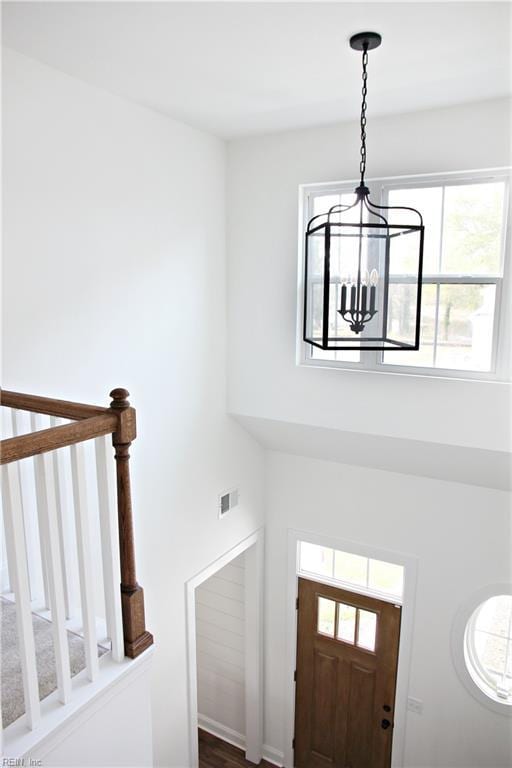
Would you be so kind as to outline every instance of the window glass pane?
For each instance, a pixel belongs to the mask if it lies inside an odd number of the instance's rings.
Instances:
[[[375,613],[359,609],[359,617],[357,643],[358,646],[373,651],[375,650],[376,628],[376,615]]]
[[[462,285],[440,285],[439,295],[438,326],[436,357],[436,367],[481,371],[490,370],[492,355],[492,338],[495,298],[495,285]]]
[[[430,284],[424,284],[422,292],[420,343],[420,349],[416,351],[387,352],[382,355],[384,364],[412,366],[434,367],[434,345],[437,286]],[[414,311],[416,305],[403,303],[397,300],[401,297],[397,295],[391,306],[391,328],[396,330],[396,338],[400,337],[404,323],[409,327],[415,322]]]
[[[493,598],[486,601],[479,610],[475,626],[477,630],[483,631],[505,637],[510,637],[512,629],[511,625],[512,613],[512,595],[501,595]]]
[[[406,206],[416,208],[422,215],[425,227],[424,242],[424,274],[436,274],[439,270],[441,232],[442,192],[442,186],[435,187],[395,189],[389,190],[389,206]],[[417,217],[405,212],[391,212],[388,218],[389,223],[397,224],[404,223],[418,223]],[[397,261],[394,265],[394,271],[398,270],[400,266],[405,274],[415,265],[405,249],[401,253],[402,259],[397,252]]]
[[[377,560],[370,560],[369,567],[369,585],[371,588],[387,594],[401,596],[403,592],[403,572],[404,570],[402,566]]]
[[[358,585],[366,586],[367,580],[367,565],[368,561],[365,557],[336,550],[335,555],[334,574],[336,579],[346,582]]]
[[[334,194],[330,193],[325,195],[316,195],[313,199],[313,211],[312,216],[327,213],[331,207],[340,204],[341,200],[341,194]]]
[[[346,642],[354,644],[356,615],[356,609],[355,607],[343,604],[338,604],[338,617],[337,638]]]
[[[388,336],[394,340],[403,342],[412,345],[415,341],[416,316],[417,312],[417,286],[405,283],[396,283],[392,282],[389,286],[388,311]]]
[[[331,301],[337,304],[339,303],[339,288],[341,278],[347,279],[351,270],[350,263],[347,259],[347,253],[336,252],[336,248],[340,249],[340,245],[335,238],[331,245],[331,251],[332,275],[337,275],[338,282],[332,284]],[[356,196],[351,192],[339,194],[316,195],[313,199],[313,215],[325,213],[334,205],[352,205]],[[341,350],[337,351],[323,350],[311,346],[309,352],[311,359],[318,360],[360,363],[360,352],[356,350]],[[316,336],[320,335],[323,288],[323,283],[319,283],[317,300],[314,305],[318,310],[314,316],[314,332]],[[323,276],[323,248],[319,248],[324,239],[317,238],[318,253],[314,253],[313,265],[315,265],[317,274]],[[338,321],[339,315],[330,313]],[[356,261],[351,269],[354,272]],[[313,237],[309,241],[316,241]]]
[[[323,230],[319,230],[318,232],[312,235],[308,236],[307,244],[308,252],[308,273],[310,277],[315,279],[315,285],[323,285],[324,265],[324,243]]]
[[[336,605],[335,601],[321,597],[318,597],[318,617],[317,630],[319,633],[334,637],[335,621],[335,613]]]
[[[333,550],[329,548],[305,542],[300,542],[300,569],[311,573],[325,576],[332,577],[333,573]]]
[[[487,696],[503,703],[512,704],[512,639],[512,595],[496,595],[487,600],[475,610],[468,624],[465,640],[466,644],[466,663],[473,680]]]
[[[502,676],[505,671],[506,649],[507,644],[506,640],[483,632],[475,631],[475,647],[477,654],[479,660],[486,672],[493,676]]]
[[[352,205],[355,201],[355,195],[353,192],[333,193],[332,192],[324,195],[320,194],[315,195],[313,199],[312,216],[319,215],[327,212],[334,206],[341,205]]]
[[[448,186],[445,190],[443,244],[441,269],[446,273],[477,274],[497,274],[500,270],[504,194],[505,186],[503,182]]]

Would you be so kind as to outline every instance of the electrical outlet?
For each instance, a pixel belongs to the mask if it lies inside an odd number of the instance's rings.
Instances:
[[[408,710],[417,714],[422,714],[423,710],[423,702],[416,698],[412,697],[408,697],[407,702],[407,708]]]

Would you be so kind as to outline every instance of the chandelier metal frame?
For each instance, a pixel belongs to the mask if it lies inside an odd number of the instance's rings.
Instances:
[[[382,36],[373,32],[363,32],[350,37],[351,48],[362,52],[362,98],[360,120],[360,182],[354,191],[355,199],[351,205],[334,205],[325,213],[313,216],[308,223],[306,231],[304,296],[304,341],[325,350],[352,349],[381,350],[418,350],[420,342],[421,295],[423,260],[424,226],[421,213],[413,207],[380,205],[370,201],[370,191],[365,182],[367,152],[366,143],[367,109],[368,51],[380,46]],[[332,297],[331,251],[336,238],[354,238],[358,238],[357,277],[341,284],[341,291],[336,290],[337,303],[335,310],[342,319],[342,329],[353,335],[333,334],[333,324],[338,325],[333,314]],[[390,286],[413,286],[415,290],[409,290],[409,299],[413,298],[415,303],[414,321],[415,326],[409,338],[393,338],[393,328],[389,326],[391,301],[396,302],[396,295],[390,297]],[[393,239],[412,234],[417,268],[407,277],[392,274]],[[310,263],[312,259],[310,245],[312,238],[321,238],[320,252],[323,250],[323,279],[321,307],[309,308],[312,301]],[[363,260],[376,245],[372,240],[382,241],[384,254],[379,257],[383,272],[380,277],[375,268],[370,275],[363,270]],[[396,220],[396,212],[407,212],[408,217],[417,216],[417,223],[389,223],[390,213]],[[368,325],[373,334],[364,333]],[[341,240],[337,250],[341,251]]]

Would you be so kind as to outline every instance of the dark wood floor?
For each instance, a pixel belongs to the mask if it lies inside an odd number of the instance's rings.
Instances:
[[[216,737],[199,728],[199,764],[200,768],[254,768],[255,764],[246,761],[244,752],[240,749]],[[264,760],[259,764],[261,768],[274,768],[276,767]]]

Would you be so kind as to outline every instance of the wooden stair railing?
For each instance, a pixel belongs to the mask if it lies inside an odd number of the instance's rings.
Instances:
[[[145,628],[144,593],[136,578],[134,538],[130,485],[129,448],[136,435],[136,412],[128,400],[129,392],[121,387],[110,392],[112,402],[108,408],[25,394],[4,390],[0,390],[1,404],[10,408],[73,420],[72,423],[30,433],[0,441],[0,464],[8,464],[19,460],[79,443],[94,438],[111,434],[116,460],[117,490],[117,504],[119,531],[120,563],[120,582],[125,655],[131,658],[137,657],[153,643],[153,637]]]

